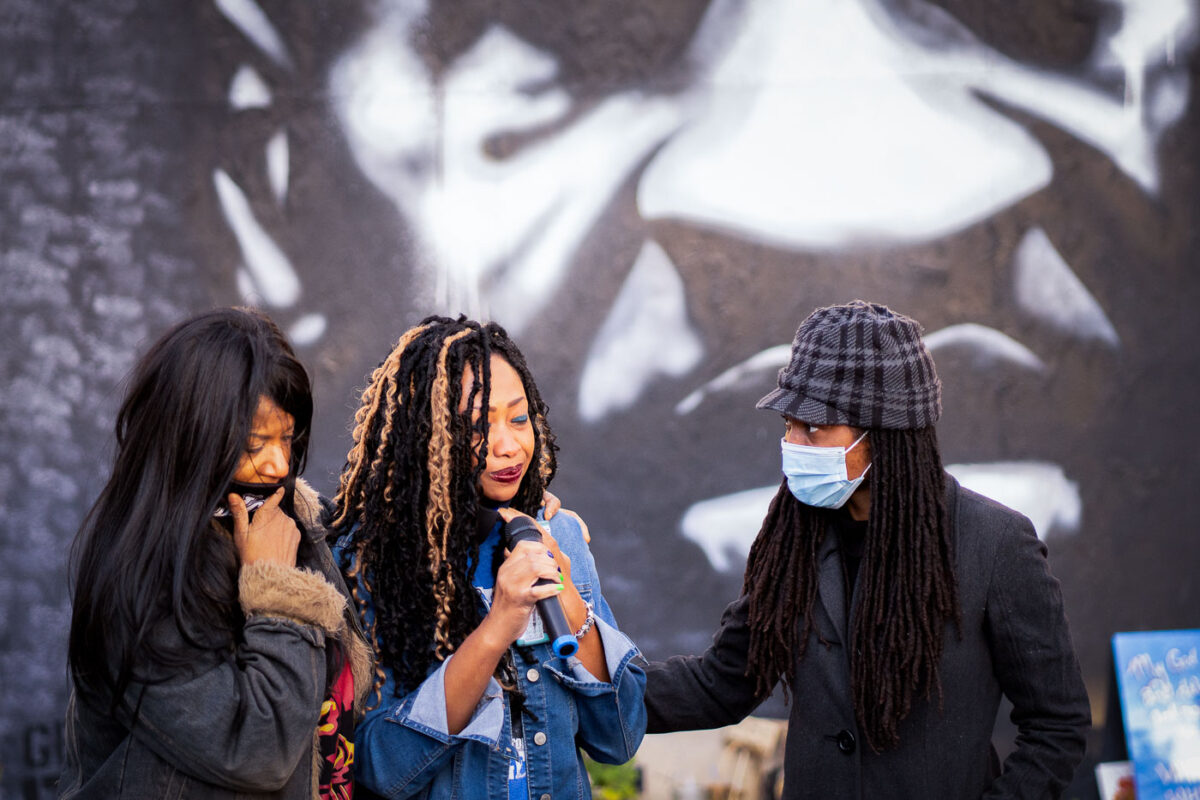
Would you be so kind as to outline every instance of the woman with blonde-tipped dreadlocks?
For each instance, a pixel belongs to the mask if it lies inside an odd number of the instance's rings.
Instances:
[[[338,553],[380,657],[374,704],[356,733],[356,779],[360,788],[388,797],[534,798],[591,796],[579,748],[601,762],[622,763],[633,756],[645,731],[644,672],[631,662],[638,650],[619,630],[603,596],[582,521],[565,511],[546,522],[539,508],[556,468],[556,443],[546,421],[546,408],[521,353],[499,325],[432,316],[403,335],[364,391],[337,497]],[[537,600],[560,598],[568,625],[578,638],[578,654],[565,659],[555,656],[533,610]],[[504,547],[497,515],[505,521],[536,514],[543,525],[542,540]]]

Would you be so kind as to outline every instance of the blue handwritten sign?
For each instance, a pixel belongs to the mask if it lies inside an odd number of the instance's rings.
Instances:
[[[1113,650],[1129,755],[1134,765],[1134,775],[1138,800],[1200,800],[1200,634],[1200,630],[1120,633],[1113,636]]]

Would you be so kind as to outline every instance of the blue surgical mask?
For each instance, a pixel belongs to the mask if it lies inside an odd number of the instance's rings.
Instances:
[[[796,499],[809,506],[834,509],[842,507],[863,481],[870,466],[856,479],[848,479],[846,467],[846,454],[865,438],[866,431],[848,447],[825,447],[798,445],[781,440],[782,458],[782,470],[787,479],[789,489]]]

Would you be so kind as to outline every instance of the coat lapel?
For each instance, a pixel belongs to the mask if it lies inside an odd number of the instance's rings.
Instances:
[[[838,553],[836,535],[831,526],[827,526],[818,554],[819,566],[819,577],[818,590],[820,603],[837,635],[838,642],[846,642],[846,616],[844,578]]]
[[[837,536],[832,524],[826,526],[826,532],[818,551],[818,600],[828,624],[823,627],[825,631],[832,630],[836,632],[837,643],[847,642],[847,620],[846,597],[841,559],[838,549]],[[957,507],[959,496],[959,485],[954,477],[945,473],[945,486],[948,522],[954,538],[952,545],[957,550]]]

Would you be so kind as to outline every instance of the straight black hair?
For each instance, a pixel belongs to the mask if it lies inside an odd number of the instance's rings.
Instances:
[[[188,665],[187,649],[199,647],[231,654],[243,622],[237,596],[238,559],[231,539],[210,521],[242,456],[260,399],[266,396],[294,418],[295,428],[287,495],[305,464],[313,407],[309,377],[280,331],[268,317],[253,309],[227,308],[202,313],[176,325],[153,345],[133,370],[115,425],[116,453],[111,476],[82,525],[73,546],[73,608],[68,657],[73,680],[81,695],[110,698],[115,710],[131,681],[151,682]]]

